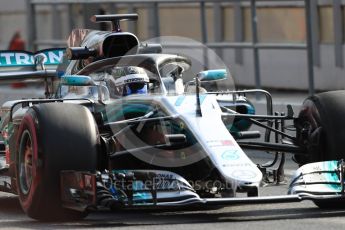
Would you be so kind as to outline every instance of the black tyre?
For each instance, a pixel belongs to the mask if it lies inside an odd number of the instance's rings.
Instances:
[[[299,144],[307,147],[309,155],[307,158],[301,159],[301,164],[320,161],[345,159],[345,95],[345,91],[332,91],[315,95],[308,98],[304,101],[296,126],[297,130]]]
[[[308,163],[321,161],[345,159],[345,91],[341,90],[342,91],[334,91],[322,93],[307,98],[304,102],[296,124],[297,130],[297,134],[299,145],[306,146],[309,156],[295,156],[296,161],[301,165]],[[318,201],[314,203],[321,208],[345,208],[344,202],[340,203],[336,201]]]
[[[79,219],[84,217],[88,214],[75,211],[64,209],[61,204],[60,193],[60,170],[82,170],[91,171],[96,170],[97,164],[97,153],[98,139],[97,128],[92,115],[88,109],[82,106],[78,105],[59,103],[50,103],[48,104],[41,104],[30,108],[24,117],[19,128],[17,138],[16,167],[17,189],[21,205],[24,211],[32,218],[40,220],[62,220]]]

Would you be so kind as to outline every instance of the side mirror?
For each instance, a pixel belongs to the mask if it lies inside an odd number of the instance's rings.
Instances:
[[[82,75],[65,75],[61,77],[61,83],[62,85],[75,86],[94,86],[96,85],[92,78],[88,76]]]
[[[101,103],[105,102],[103,101],[109,99],[109,93],[108,88],[104,85],[100,84],[96,84],[94,80],[91,77],[83,75],[65,75],[61,77],[61,83],[62,85],[73,86],[87,86],[96,87],[97,89],[98,97],[98,101]]]
[[[214,69],[216,70],[212,70],[202,71],[197,74],[197,78],[201,81],[215,81],[227,79],[227,74],[226,69]]]

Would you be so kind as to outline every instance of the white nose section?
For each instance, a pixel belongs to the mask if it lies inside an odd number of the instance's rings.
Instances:
[[[206,117],[200,118],[198,123],[200,130],[203,135],[200,135],[200,143],[203,143],[204,148],[222,176],[226,179],[227,182],[231,183],[232,187],[251,186],[258,186],[262,179],[262,174],[255,164],[250,160],[237,143],[224,125],[222,120],[218,117],[215,116],[211,119]]]
[[[258,187],[262,179],[262,173],[252,161],[246,155],[226,128],[221,118],[221,110],[214,95],[202,95],[201,106],[202,114],[201,118],[196,116],[195,106],[196,96],[182,96],[175,98],[174,104],[178,114],[180,114],[188,123],[198,141],[203,147],[206,153],[217,168],[220,173],[230,185],[233,188],[247,186],[254,186]]]

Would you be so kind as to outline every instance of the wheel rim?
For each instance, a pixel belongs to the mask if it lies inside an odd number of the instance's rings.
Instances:
[[[29,193],[32,184],[33,178],[33,145],[31,135],[29,131],[25,130],[22,135],[21,142],[20,140],[19,157],[19,181],[21,192],[25,195]]]

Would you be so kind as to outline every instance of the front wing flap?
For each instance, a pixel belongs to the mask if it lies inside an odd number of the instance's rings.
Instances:
[[[296,171],[293,177],[289,187],[289,194],[293,194],[306,193],[316,195],[344,195],[344,171],[345,165],[342,159],[339,161],[331,161],[317,162],[304,165],[297,170]]]

